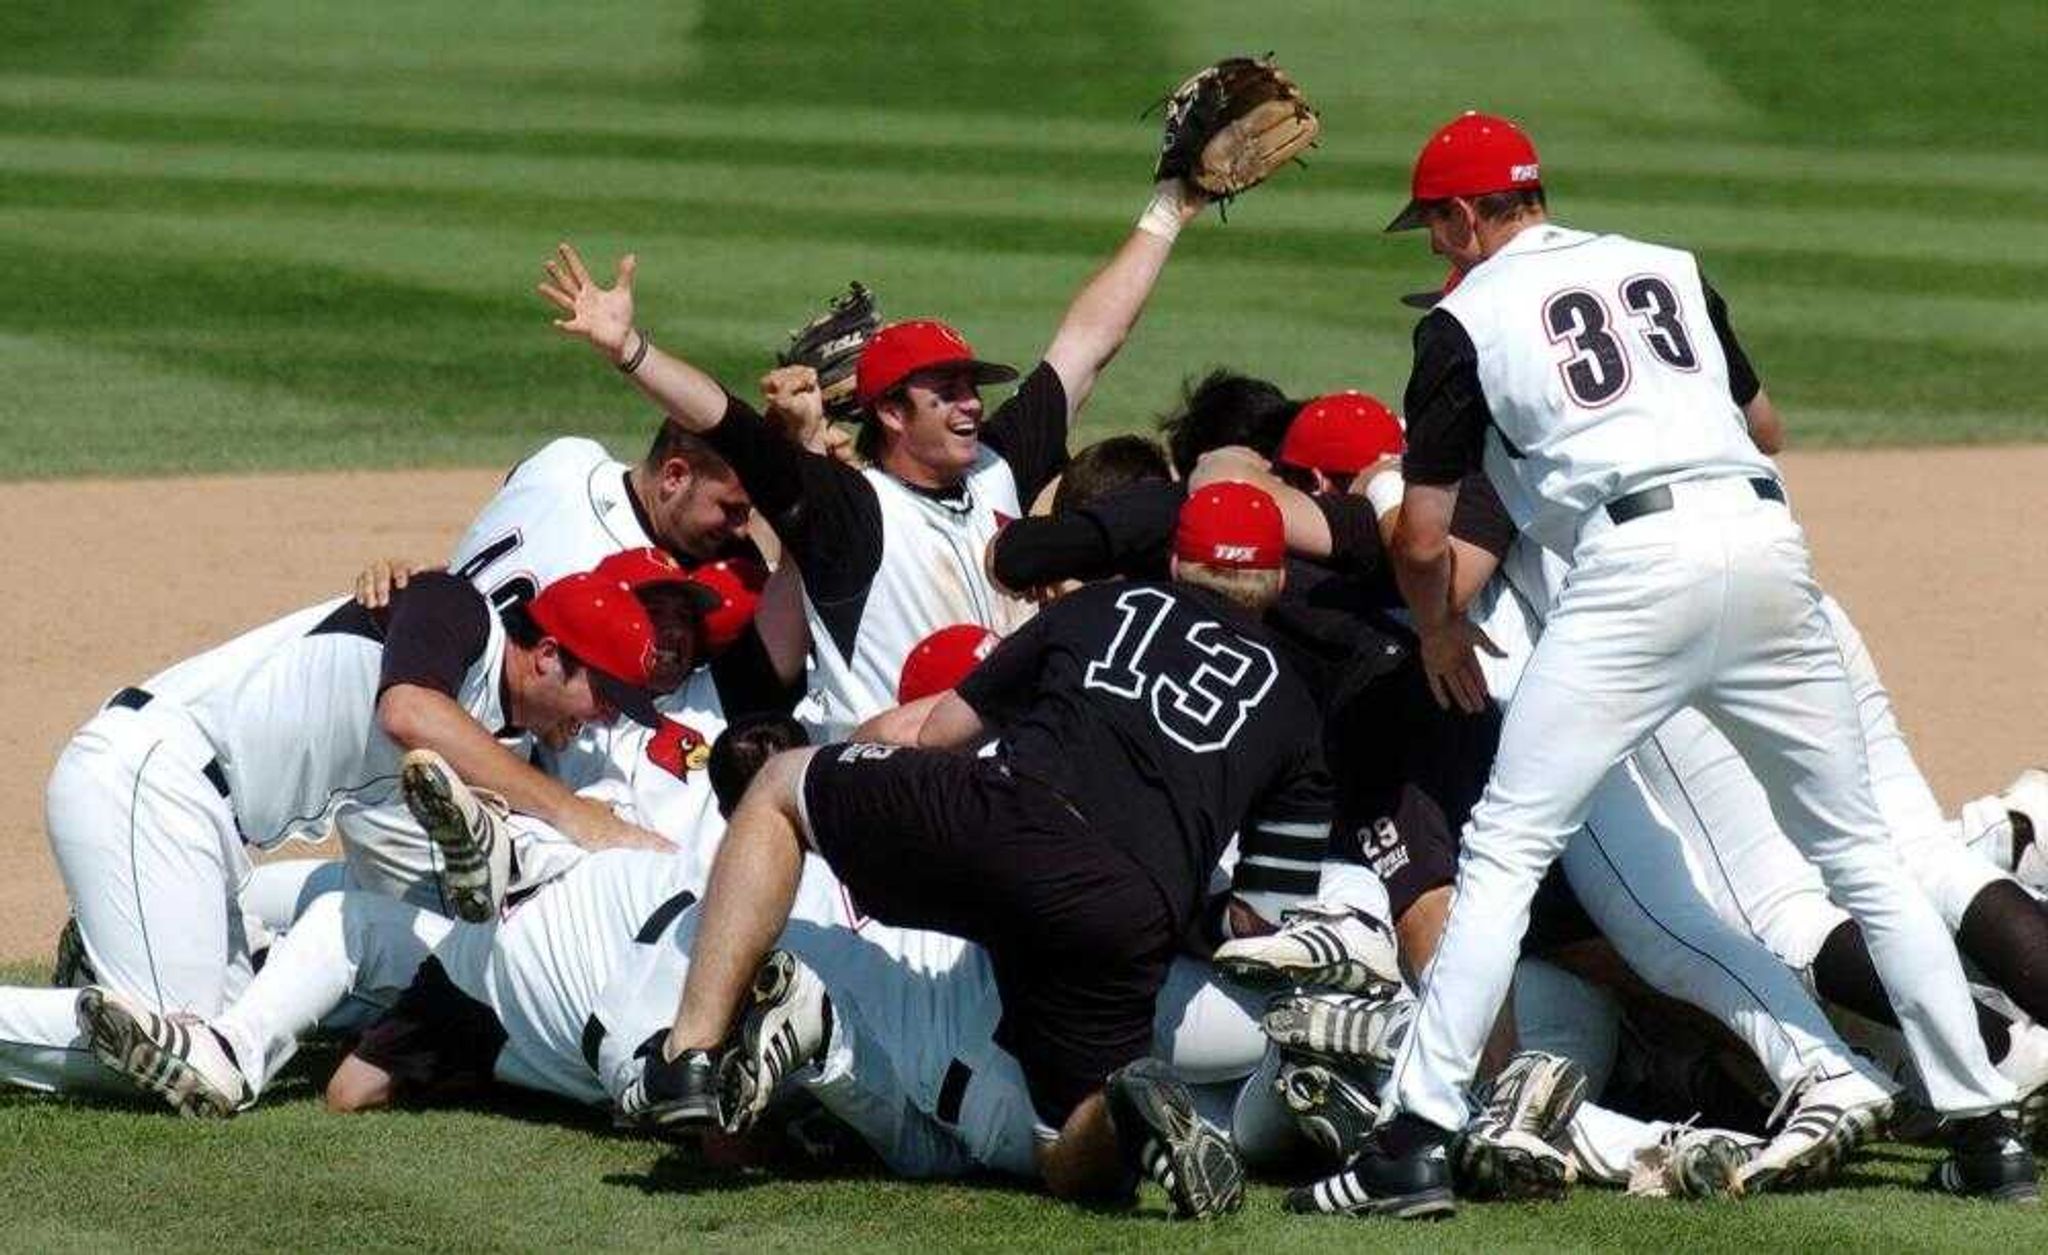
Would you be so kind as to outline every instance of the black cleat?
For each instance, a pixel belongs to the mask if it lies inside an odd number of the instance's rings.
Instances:
[[[1284,1206],[1291,1213],[1389,1217],[1399,1219],[1442,1219],[1455,1214],[1455,1207],[1448,1156],[1442,1146],[1427,1146],[1401,1157],[1390,1156],[1376,1144],[1370,1144],[1341,1172],[1309,1186],[1289,1191]]]
[[[1109,1115],[1129,1165],[1166,1188],[1180,1218],[1206,1219],[1239,1210],[1245,1197],[1242,1165],[1231,1142],[1199,1117],[1189,1087],[1162,1061],[1146,1057],[1112,1073],[1104,1086]]]
[[[2039,1206],[2041,1200],[2036,1163],[2032,1154],[2020,1140],[2015,1122],[2002,1112],[1956,1122],[1951,1128],[1951,1153],[1931,1173],[1929,1185],[1952,1194],[2014,1204]]]
[[[702,1050],[686,1050],[673,1059],[665,1059],[658,1035],[644,1060],[641,1077],[630,1083],[618,1102],[620,1123],[648,1127],[679,1130],[717,1126],[721,1122],[717,1093],[717,1064],[710,1052]]]

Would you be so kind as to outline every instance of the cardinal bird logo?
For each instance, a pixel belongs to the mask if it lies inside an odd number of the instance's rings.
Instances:
[[[690,772],[702,769],[708,761],[711,745],[701,733],[675,719],[664,717],[661,726],[648,743],[647,755],[650,760],[680,780],[688,781]]]

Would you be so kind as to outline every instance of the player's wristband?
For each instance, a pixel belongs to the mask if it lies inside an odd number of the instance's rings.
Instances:
[[[1400,506],[1405,492],[1405,481],[1398,471],[1390,469],[1375,475],[1366,484],[1364,494],[1374,510],[1377,517],[1382,518]]]
[[[617,364],[617,370],[630,375],[637,371],[644,360],[650,348],[650,341],[645,333],[635,329],[635,334],[639,335],[639,344],[630,356]]]
[[[1137,221],[1137,229],[1171,242],[1176,239],[1182,228],[1181,214],[1186,204],[1186,193],[1180,178],[1160,180],[1155,186],[1154,196]]]

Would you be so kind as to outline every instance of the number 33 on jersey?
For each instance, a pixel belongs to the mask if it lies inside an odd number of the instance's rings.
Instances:
[[[1486,444],[1486,467],[1513,516],[1545,546],[1568,556],[1584,512],[1641,488],[1685,478],[1774,474],[1772,466],[1750,441],[1741,411],[1731,393],[1729,365],[1696,260],[1682,250],[1544,224],[1526,230],[1472,271],[1440,304],[1472,340],[1478,378],[1496,435]]]

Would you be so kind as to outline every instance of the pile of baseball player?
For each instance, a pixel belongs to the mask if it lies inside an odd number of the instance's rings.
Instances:
[[[1076,293],[1031,369],[987,362],[946,322],[882,320],[882,297],[857,284],[792,339],[754,406],[636,323],[633,257],[605,285],[563,244],[538,288],[558,321],[664,415],[644,459],[620,463],[593,439],[557,438],[515,465],[443,565],[374,561],[356,587],[122,688],[67,743],[48,782],[47,830],[72,906],[52,987],[0,990],[0,1077],[33,1090],[157,1095],[187,1115],[229,1116],[258,1102],[308,1037],[340,1044],[324,1102],[337,1114],[525,1089],[604,1109],[668,1153],[759,1172],[824,1159],[919,1176],[1031,1177],[1064,1199],[1131,1201],[1150,1180],[1184,1217],[1237,1209],[1248,1173],[1291,1184],[1290,1211],[1431,1218],[1466,1200],[1561,1198],[1574,1184],[1689,1200],[1822,1186],[1878,1137],[1944,1146],[1931,1189],[2015,1203],[2039,1201],[2032,1153],[2048,1092],[2048,772],[1946,816],[1914,764],[1862,639],[1816,581],[1773,454],[1783,428],[1718,294],[1690,253],[1552,221],[1534,145],[1513,121],[1466,112],[1427,139],[1393,230],[1423,230],[1451,276],[1423,297],[1401,418],[1360,390],[1302,398],[1258,376],[1218,368],[1171,399],[1159,430],[1069,450],[1071,424],[1134,329],[1180,233],[1314,142],[1317,116],[1273,66],[1238,58],[1196,76],[1171,98],[1154,192],[1129,236]],[[339,858],[287,857],[303,839],[338,841]]]

